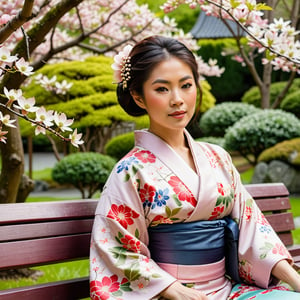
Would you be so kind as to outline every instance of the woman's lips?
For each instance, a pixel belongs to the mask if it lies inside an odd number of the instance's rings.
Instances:
[[[178,111],[174,112],[168,115],[175,118],[183,118],[185,116],[186,112],[187,111]]]

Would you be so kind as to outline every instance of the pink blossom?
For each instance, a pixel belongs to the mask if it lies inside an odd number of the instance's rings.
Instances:
[[[72,134],[69,135],[69,139],[70,139],[72,145],[76,147],[77,147],[85,142],[81,140],[82,134],[82,133],[77,134],[77,129],[75,129]]]
[[[16,63],[16,67],[18,71],[27,76],[29,76],[33,74],[35,72],[32,72],[33,68],[34,67],[29,66],[29,63],[25,61],[25,60],[23,57],[19,59]]]
[[[64,113],[60,113],[60,114],[56,112],[54,115],[54,121],[55,123],[61,131],[72,131],[72,129],[68,126],[72,125],[73,121],[72,119],[67,119],[66,115]]]
[[[16,128],[16,126],[11,123],[17,122],[16,121],[15,119],[13,120],[10,119],[10,115],[6,114],[7,115],[3,115],[1,111],[0,113],[0,120],[2,124],[8,127]]]
[[[35,99],[34,97],[28,98],[24,98],[23,96],[18,99],[17,100],[18,105],[14,105],[14,107],[21,110],[23,114],[27,114],[29,112],[36,112],[39,108],[35,106]]]

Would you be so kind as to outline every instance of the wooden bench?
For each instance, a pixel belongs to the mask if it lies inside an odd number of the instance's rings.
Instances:
[[[90,237],[97,200],[68,200],[66,201],[8,204],[0,204],[0,270],[29,267],[58,262],[89,258]],[[286,245],[291,246],[291,253],[299,263],[300,248],[292,247],[293,243],[291,232],[294,227],[292,214],[287,211],[290,207],[288,191],[283,184],[262,184],[258,185],[247,185],[246,187],[255,200]],[[46,300],[50,299],[63,300],[89,298],[89,281],[88,277],[60,281],[4,290],[0,291],[0,300],[13,300],[17,299],[28,300]]]

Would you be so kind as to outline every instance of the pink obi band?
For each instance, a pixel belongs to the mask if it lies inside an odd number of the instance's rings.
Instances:
[[[183,283],[205,282],[217,279],[221,277],[225,278],[225,258],[217,262],[208,264],[200,265],[181,265],[165,263],[157,263],[161,268],[177,279]]]

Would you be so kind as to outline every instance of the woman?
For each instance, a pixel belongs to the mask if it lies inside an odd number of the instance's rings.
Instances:
[[[135,147],[122,159],[118,162],[106,184],[97,208],[92,236],[90,260],[91,299],[213,299],[217,300],[230,299],[278,299],[284,296],[299,300],[300,294],[279,286],[273,287],[282,279],[296,291],[300,292],[300,275],[291,267],[292,261],[290,255],[244,188],[227,152],[218,146],[194,141],[185,128],[194,114],[199,86],[199,78],[196,61],[192,53],[182,43],[170,38],[152,36],[135,45],[133,49],[126,48],[127,53],[122,53],[115,58],[114,68],[119,82],[117,92],[119,103],[129,115],[138,116],[147,113],[150,120],[149,130],[135,131]],[[224,245],[224,238],[217,238],[211,243],[204,238],[202,242],[207,245],[201,248],[197,242],[188,244],[189,234],[184,233],[180,235],[176,226],[188,226],[196,224],[205,224],[204,231],[215,222],[220,223],[228,215],[239,224],[239,273],[244,283],[236,284],[225,275],[225,262],[223,248],[213,248],[213,244],[220,241]],[[168,228],[168,235],[162,235],[161,228]],[[195,236],[202,237],[202,231]]]

